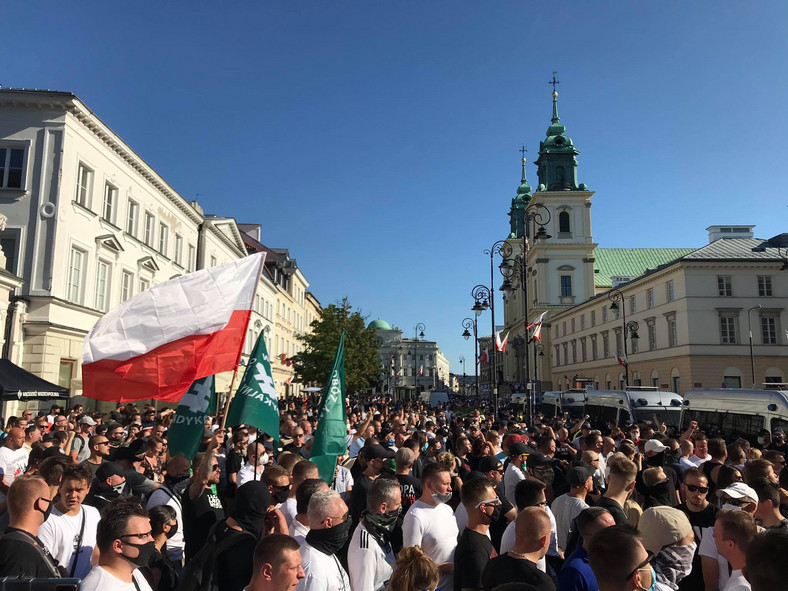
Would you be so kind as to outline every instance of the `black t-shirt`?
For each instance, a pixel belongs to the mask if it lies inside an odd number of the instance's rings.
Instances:
[[[243,467],[245,461],[243,455],[234,451],[227,455],[225,466],[227,477],[227,484],[225,490],[225,495],[230,498],[235,498],[235,495],[237,488],[236,484],[230,482],[229,477],[230,474],[237,474],[239,470]]]
[[[556,591],[555,583],[547,574],[538,569],[535,563],[527,559],[514,558],[508,554],[503,554],[489,561],[483,573],[483,591],[491,591],[502,584],[513,582],[520,582],[529,584],[542,591]]]
[[[714,526],[717,510],[716,506],[709,504],[703,511],[697,512],[689,510],[685,502],[678,506],[677,508],[686,514],[694,532],[695,540],[697,546],[693,560],[692,570],[689,575],[679,582],[679,591],[704,591],[705,588],[702,573],[701,558],[699,551],[700,546],[703,535],[711,535],[711,531],[707,529]]]
[[[217,560],[218,586],[219,591],[242,591],[249,583],[253,574],[253,555],[257,540],[253,535],[240,532],[229,527],[224,522],[217,527],[216,533],[217,545],[221,544],[229,537],[236,537],[235,541],[230,548],[217,555]]]
[[[400,486],[402,501],[402,513],[405,513],[408,509],[422,494],[422,489],[420,480],[409,475],[397,474],[396,477]]]
[[[224,510],[220,498],[208,488],[203,490],[201,494],[196,500],[192,500],[187,489],[182,498],[182,506],[183,528],[185,548],[185,558],[188,562],[204,545],[212,526],[225,518]]]
[[[629,524],[628,519],[621,506],[616,500],[605,497],[600,497],[599,501],[596,504],[596,506],[606,508],[611,514],[615,521],[616,525],[625,525]]]
[[[501,494],[499,488],[495,487],[496,494],[501,502],[495,509],[489,531],[491,540],[496,553],[500,551],[500,546],[503,534],[508,526],[509,522],[506,517],[507,513],[514,508],[505,495]]]
[[[478,533],[465,527],[456,547],[454,557],[454,591],[462,591],[462,589],[482,589],[482,576],[491,558],[496,555],[490,540],[486,535]]]
[[[53,578],[52,572],[41,555],[32,545],[36,544],[43,549],[41,541],[36,537],[15,528],[8,527],[5,531],[5,535],[14,532],[21,532],[29,538],[29,542],[20,540],[12,540],[4,535],[0,540],[0,577],[20,577]],[[56,564],[53,558],[51,563]]]

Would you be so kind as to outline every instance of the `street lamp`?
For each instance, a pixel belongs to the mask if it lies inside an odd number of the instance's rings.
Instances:
[[[544,353],[545,349],[541,343],[536,343],[534,346],[534,384],[539,384],[538,375],[538,368],[537,357],[544,357]],[[535,406],[535,400],[534,402],[534,408]]]
[[[749,349],[751,365],[751,372],[753,388],[755,388],[756,384],[754,366],[753,339],[751,324],[751,318],[750,314],[752,310],[761,309],[762,306],[759,303],[759,305],[749,308],[747,313],[748,317],[749,341]],[[783,267],[788,268],[788,260]]]
[[[627,334],[629,333],[633,343],[637,343],[639,336],[637,332],[639,328],[638,323],[634,321],[626,322],[626,307],[624,302],[625,298],[624,294],[620,290],[613,288],[608,294],[608,298],[612,302],[609,308],[614,311],[621,310],[622,314],[623,341],[623,345],[625,377],[625,387],[629,387],[628,353],[627,348]]]
[[[472,289],[471,294],[475,302],[472,308],[477,317],[485,310],[489,307],[491,311],[491,321],[492,327],[491,338],[494,346],[495,332],[494,307],[494,289],[492,286],[493,273],[492,275],[492,267],[493,255],[504,241],[500,241],[493,245],[492,251],[485,250],[484,253],[490,253],[491,261],[491,288],[481,284],[476,286]],[[495,348],[493,345],[490,355],[490,391],[494,408],[494,415],[497,419],[497,391],[495,371]]]
[[[460,357],[459,355],[459,361],[462,367],[462,372],[463,376],[462,383],[462,389],[463,397],[467,397],[467,394],[465,386],[465,377],[466,373],[465,366],[465,357],[461,355]]]
[[[419,387],[418,379],[417,352],[417,347],[419,340],[419,338],[423,339],[425,335],[424,336],[424,331],[426,327],[423,323],[419,322],[414,328],[414,385],[416,393],[420,392]]]
[[[474,362],[475,384],[475,395],[478,403],[480,402],[479,393],[479,373],[478,369],[479,363],[478,347],[477,314],[472,318],[466,318],[461,322],[464,329],[462,336],[467,341],[471,335],[469,329],[473,329],[474,343]],[[477,299],[474,309],[479,303]]]

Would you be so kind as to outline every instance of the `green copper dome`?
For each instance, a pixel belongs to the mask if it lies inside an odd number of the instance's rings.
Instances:
[[[390,324],[384,320],[380,319],[377,319],[369,323],[368,328],[372,328],[376,330],[393,330]]]
[[[561,123],[558,113],[557,94],[554,90],[552,98],[552,115],[551,124],[547,130],[546,139],[540,142],[539,157],[536,161],[538,177],[538,191],[569,191],[586,190],[585,185],[577,183],[577,163],[576,156],[580,153],[575,148],[572,139],[565,135],[566,127]]]

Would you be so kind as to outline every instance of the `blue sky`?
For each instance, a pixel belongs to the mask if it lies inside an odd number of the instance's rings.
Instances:
[[[550,121],[550,72],[558,70],[560,115],[580,154],[578,178],[596,192],[592,211],[595,242],[607,247],[702,246],[709,224],[753,223],[760,238],[786,231],[785,140],[788,130],[786,69],[788,6],[785,2],[401,2],[324,1],[232,2],[219,9],[215,3],[22,2],[4,7],[0,84],[6,87],[47,88],[74,92],[187,199],[197,198],[207,212],[262,224],[266,245],[290,248],[324,306],[345,296],[366,315],[388,319],[410,335],[416,322],[425,322],[427,339],[437,340],[456,371],[461,353],[472,367],[472,343],[460,339],[462,318],[470,315],[470,288],[489,281],[489,260],[481,251],[508,233],[507,209],[519,183],[519,147],[526,144],[532,162]],[[535,168],[529,165],[529,179],[535,184]]]

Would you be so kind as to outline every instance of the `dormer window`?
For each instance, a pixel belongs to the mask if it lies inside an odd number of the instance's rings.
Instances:
[[[559,229],[559,234],[567,234],[571,235],[570,217],[569,212],[565,211],[560,212],[558,217]]]

